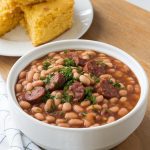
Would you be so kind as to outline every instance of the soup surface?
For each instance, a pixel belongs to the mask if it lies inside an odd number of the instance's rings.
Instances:
[[[15,87],[16,95],[19,104],[24,111],[35,118],[46,123],[62,127],[75,128],[85,128],[99,126],[105,124],[110,123],[124,116],[130,112],[134,107],[138,101],[140,96],[140,87],[138,82],[135,76],[128,66],[116,59],[105,54],[101,53],[91,50],[63,50],[65,51],[53,52],[49,53],[48,55],[34,61],[21,72],[20,73]]]

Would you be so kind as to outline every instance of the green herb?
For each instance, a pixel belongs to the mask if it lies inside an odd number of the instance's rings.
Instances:
[[[120,89],[121,88],[121,84],[118,82],[113,82],[110,78],[109,83],[111,84],[116,88]]]
[[[85,117],[87,114],[87,112],[81,112],[81,114]]]
[[[71,67],[65,67],[61,69],[60,72],[62,74],[65,76],[66,80],[71,80],[73,78],[72,69]]]
[[[120,89],[121,88],[121,84],[119,82],[115,82],[114,84],[113,82],[113,86],[116,88]]]
[[[56,96],[52,96],[49,91],[46,91],[45,95],[43,96],[42,97],[42,101],[46,102],[48,99],[54,99],[55,97]]]
[[[69,67],[70,66],[76,66],[76,65],[73,59],[69,58],[65,58],[67,59],[64,59],[64,65]]]
[[[64,86],[64,91],[66,91],[69,87],[71,85],[74,83],[75,79],[73,79],[68,81],[67,81]]]
[[[68,95],[65,91],[63,94],[62,103],[69,102],[70,103],[71,102],[73,97],[70,95]]]
[[[93,89],[90,87],[86,87],[85,90],[85,95],[87,96],[91,96],[92,94]]]
[[[49,74],[46,78],[43,79],[43,82],[46,84],[50,83],[50,81],[53,76],[53,74]],[[40,79],[42,80],[41,77]]]
[[[96,102],[96,97],[92,95],[92,93],[93,89],[90,87],[86,87],[85,90],[85,98],[91,101],[92,104],[95,104]]]
[[[79,66],[76,68],[78,73],[82,74],[83,72],[82,67]]]
[[[97,65],[106,66],[106,64],[102,61],[97,61],[97,63],[96,61]]]
[[[100,81],[100,79],[96,76],[95,75],[92,77],[96,83],[99,83]]]
[[[68,50],[64,50],[64,53],[67,54],[68,52]]]
[[[60,116],[64,116],[65,112],[64,111],[60,111],[59,114]]]
[[[57,108],[58,107],[54,104],[52,104],[50,112],[54,112]]]
[[[47,70],[50,65],[51,64],[47,61],[43,62],[43,69],[46,70]]]

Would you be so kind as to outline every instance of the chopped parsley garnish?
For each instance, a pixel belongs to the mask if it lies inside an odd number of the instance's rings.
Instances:
[[[86,87],[85,90],[85,99],[86,99],[90,100],[92,104],[95,104],[96,102],[96,97],[92,95],[92,93],[93,89],[90,87]]]
[[[47,70],[50,65],[51,64],[47,61],[43,62],[43,69],[46,70]]]
[[[42,97],[42,99],[45,103],[48,99],[54,99],[55,97],[56,96],[52,96],[49,91],[46,91],[45,95]]]
[[[116,88],[121,89],[121,84],[118,82],[114,82],[110,80],[109,81],[110,85],[111,84]]]
[[[121,88],[121,84],[119,82],[115,82],[114,84],[113,82],[113,86],[119,89]]]
[[[97,65],[106,66],[106,64],[102,61],[97,61]]]
[[[87,114],[87,112],[81,112],[81,114],[85,117]]]
[[[69,58],[65,58],[67,59],[64,59],[64,65],[68,67],[71,66],[76,66],[76,65],[73,59]]]
[[[54,104],[52,104],[50,112],[54,112],[57,108],[58,107]]]
[[[44,80],[42,81],[46,84],[50,83],[50,81],[53,76],[53,74],[49,74],[47,77],[42,79],[42,78],[39,79]]]
[[[62,73],[66,79],[67,80],[71,80],[73,78],[72,69],[71,67],[65,67],[60,70],[61,75]]]
[[[73,97],[72,96],[67,94],[65,91],[63,94],[62,103],[69,102],[70,103],[72,101]]]
[[[64,53],[67,54],[68,52],[68,50],[64,50]]]
[[[100,79],[96,76],[95,75],[92,77],[96,83],[99,83],[100,81]]]
[[[67,81],[64,86],[64,91],[66,91],[69,87],[71,85],[75,82],[75,79],[73,79],[68,81]]]
[[[76,68],[78,73],[83,74],[83,72],[82,67],[79,66]]]

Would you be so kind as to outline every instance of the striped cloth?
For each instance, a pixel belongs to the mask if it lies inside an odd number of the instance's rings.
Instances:
[[[10,112],[9,111],[9,106],[6,91],[6,86],[4,81],[0,75],[0,150],[40,150],[40,148],[24,135],[20,130],[16,128],[15,123],[15,122],[11,116]]]

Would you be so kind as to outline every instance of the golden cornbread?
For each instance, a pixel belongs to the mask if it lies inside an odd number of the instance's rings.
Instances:
[[[20,19],[21,21],[22,15],[20,8],[14,7],[13,7],[9,4],[7,0],[0,0],[0,36],[1,36],[8,32],[19,24]]]
[[[53,39],[64,32],[68,29],[72,27],[73,19],[73,9],[74,1],[72,0],[52,0],[50,1],[38,4],[36,4],[32,6],[26,6],[22,7],[22,9],[24,13],[24,19],[22,22],[23,25],[26,29],[29,34],[33,44],[34,45],[36,46],[47,42]]]
[[[22,5],[27,5],[34,4],[46,1],[47,0],[10,0],[12,3]]]

